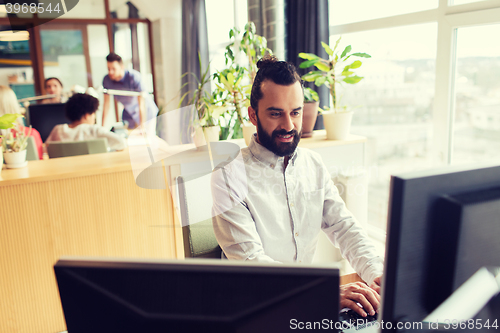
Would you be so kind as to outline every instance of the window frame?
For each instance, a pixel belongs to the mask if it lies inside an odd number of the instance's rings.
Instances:
[[[406,26],[424,23],[438,22],[436,65],[435,97],[433,105],[433,130],[434,128],[432,158],[435,165],[451,164],[453,143],[453,130],[455,107],[454,103],[455,97],[456,45],[456,32],[457,28],[500,23],[500,2],[496,0],[488,0],[458,5],[451,5],[451,0],[439,0],[438,7],[434,9],[352,23],[337,25],[329,25],[329,36],[356,32]]]

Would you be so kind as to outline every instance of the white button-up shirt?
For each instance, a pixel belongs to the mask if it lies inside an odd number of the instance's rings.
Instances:
[[[254,136],[248,148],[244,148],[237,158],[216,169],[212,176],[213,214],[213,224],[216,237],[227,259],[248,260],[271,262],[288,262],[311,263],[316,250],[319,232],[322,230],[335,245],[340,248],[342,254],[363,279],[369,284],[383,273],[383,262],[361,226],[347,209],[331,179],[330,175],[318,154],[308,149],[297,148],[285,168],[284,160],[256,142]]]

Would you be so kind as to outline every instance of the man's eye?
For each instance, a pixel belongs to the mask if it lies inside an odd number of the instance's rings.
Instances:
[[[274,112],[276,113],[271,113],[271,116],[274,117],[279,117],[280,115],[280,113],[278,112]]]
[[[292,115],[295,116],[299,116],[300,114],[300,112],[296,111],[292,112]]]

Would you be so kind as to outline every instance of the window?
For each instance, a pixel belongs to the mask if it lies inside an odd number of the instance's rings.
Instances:
[[[457,28],[457,59],[455,81],[455,111],[454,115],[452,164],[471,163],[478,161],[486,161],[500,158],[500,80],[500,40],[490,37],[500,35],[500,24],[473,27]]]
[[[225,68],[225,60],[224,55],[226,46],[228,45],[230,40],[229,35],[229,31],[236,26],[241,32],[247,22],[247,1],[243,0],[221,0],[217,1],[206,1],[207,28],[208,32],[210,69],[212,73]],[[220,17],[224,17],[223,21]]]
[[[433,9],[438,7],[438,0],[421,0],[417,1],[407,0],[385,0],[377,1],[355,0],[346,1],[344,0],[330,0],[329,9],[330,25],[336,25],[345,24],[393,16],[403,14]]]
[[[496,79],[500,73],[500,42],[492,36],[500,34],[500,2],[488,0],[477,2],[463,0],[445,1],[387,1],[392,6],[383,6],[368,0],[348,1],[330,0],[330,24],[331,41],[342,35],[344,45],[351,44],[354,50],[371,54],[373,58],[364,60],[358,74],[366,78],[357,85],[348,85],[342,93],[346,102],[357,107],[354,114],[352,132],[368,137],[368,167],[370,171],[368,211],[370,227],[369,232],[376,234],[386,229],[390,174],[427,168],[452,163],[476,162],[499,156],[500,128],[500,89]],[[454,5],[469,3],[460,7],[459,13]]]

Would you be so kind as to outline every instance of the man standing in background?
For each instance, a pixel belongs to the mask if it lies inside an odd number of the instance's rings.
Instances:
[[[105,89],[109,89],[129,91],[140,92],[145,91],[141,81],[141,76],[139,72],[132,69],[125,69],[122,58],[115,53],[111,53],[106,57],[107,63],[108,73],[103,80],[103,85]],[[115,95],[116,100],[121,103],[124,107],[122,119],[128,122],[130,130],[135,128],[149,120],[155,118],[158,112],[158,108],[152,99],[148,97],[138,96],[123,96]],[[110,95],[104,93],[104,99],[102,125],[105,126],[105,121],[110,105]]]

